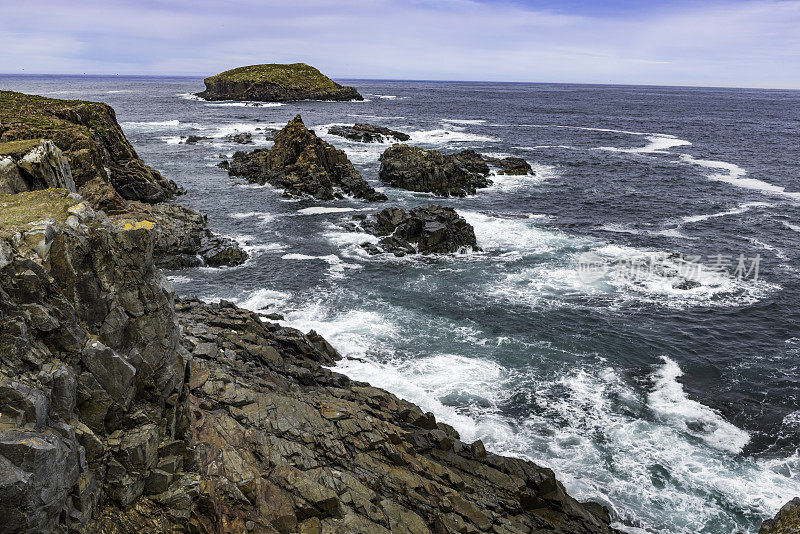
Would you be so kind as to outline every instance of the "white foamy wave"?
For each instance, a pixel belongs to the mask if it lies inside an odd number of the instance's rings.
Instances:
[[[276,306],[284,306],[291,296],[291,294],[271,289],[263,288],[254,292],[245,299],[240,299],[235,301],[238,306],[256,312]]]
[[[787,192],[784,187],[775,185],[755,178],[745,178],[747,171],[735,164],[723,161],[707,160],[696,158],[685,154],[680,156],[683,162],[722,172],[714,172],[707,177],[710,179],[723,182],[742,188],[759,191],[768,194],[781,196],[795,200],[800,200],[800,192]]]
[[[192,281],[192,278],[189,277],[185,275],[167,275],[166,278],[169,282],[174,283],[187,283]]]
[[[407,133],[411,138],[411,142],[415,143],[433,145],[440,145],[450,143],[485,142],[489,142],[498,141],[498,138],[489,136],[470,133],[453,129],[435,129],[431,130],[409,131]]]
[[[190,93],[181,93],[174,95],[186,100],[199,101],[204,101],[206,100],[194,94]]]
[[[555,167],[541,164],[531,164],[533,174],[519,175],[498,174],[494,171],[490,177],[493,183],[489,188],[479,189],[478,193],[484,193],[498,190],[504,192],[512,191],[535,184],[539,184],[553,178],[558,177]]]
[[[169,120],[167,121],[145,121],[141,122],[135,121],[128,121],[120,123],[124,127],[134,128],[151,129],[162,127],[178,127],[182,123],[178,120]]]
[[[788,228],[796,232],[800,232],[800,226],[798,225],[796,225],[783,221],[783,225]]]
[[[174,145],[182,143],[184,138],[180,136],[162,136],[161,138],[166,144],[170,144]]]
[[[616,133],[640,136],[655,136],[665,138],[675,138],[675,135],[653,132],[645,132],[625,130],[606,128],[587,127],[564,125],[529,124],[522,124],[521,127],[551,128],[570,129],[611,133]]]
[[[215,102],[213,103],[207,103],[206,106],[213,107],[278,107],[286,105],[278,102]]]
[[[716,213],[690,216],[683,217],[683,223],[691,223],[703,221],[714,218],[740,214],[744,213],[755,207],[768,207],[772,204],[761,202],[751,202],[745,203],[734,209]]]
[[[668,153],[667,150],[678,146],[687,146],[693,144],[686,140],[678,139],[673,136],[659,135],[647,135],[646,139],[650,142],[643,147],[626,148],[614,147],[598,147],[597,150],[602,150],[616,152],[636,154],[663,154]]]
[[[441,119],[441,122],[457,124],[473,125],[477,125],[486,123],[486,120],[474,119]]]
[[[241,219],[256,218],[260,220],[260,224],[266,224],[272,221],[276,218],[276,215],[271,213],[251,211],[252,212],[239,212],[231,213],[230,217],[234,219]]]
[[[290,253],[282,256],[282,259],[289,260],[320,260],[328,263],[329,267],[328,271],[333,278],[344,278],[344,272],[348,269],[360,269],[364,266],[345,262],[335,254],[320,256],[316,256],[297,253]]]
[[[566,149],[577,150],[577,148],[573,146],[561,145],[538,145],[534,146],[515,146],[511,148],[519,150],[533,151],[541,149]]]
[[[345,213],[349,212],[369,210],[371,208],[366,208],[360,209],[348,207],[334,207],[316,206],[314,207],[304,208],[297,211],[298,214],[307,215],[317,215],[322,214],[341,213]]]
[[[466,219],[474,228],[478,245],[486,251],[535,253],[550,252],[580,243],[580,239],[572,237],[554,230],[543,230],[537,226],[534,219],[507,218],[495,215],[491,215],[475,212],[464,211],[459,214]]]
[[[648,404],[658,418],[663,422],[674,427],[680,432],[700,438],[710,446],[734,454],[739,453],[750,440],[748,433],[729,423],[720,415],[708,407],[688,398],[677,379],[684,374],[678,364],[666,356],[661,356],[665,364],[654,374],[655,385],[648,397]]]

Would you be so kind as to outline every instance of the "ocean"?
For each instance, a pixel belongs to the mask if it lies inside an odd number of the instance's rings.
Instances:
[[[608,505],[618,527],[633,533],[752,533],[800,490],[800,92],[775,90],[501,83],[342,80],[364,94],[364,102],[303,102],[254,106],[241,102],[204,102],[190,95],[204,88],[201,78],[0,76],[0,88],[59,98],[99,100],[112,105],[125,132],[143,160],[189,191],[179,201],[206,214],[214,231],[235,238],[252,257],[236,268],[199,268],[167,273],[178,294],[211,300],[226,299],[250,309],[284,314],[288,325],[321,333],[346,357],[335,369],[408,399],[455,427],[465,441],[480,439],[494,452],[527,458],[553,469],[572,495]],[[350,199],[327,202],[287,199],[276,189],[231,178],[215,165],[238,150],[271,146],[264,129],[280,128],[297,114],[325,140],[344,150],[366,179],[390,197],[387,205],[407,207],[436,203],[453,207],[474,226],[481,252],[446,257],[368,256],[359,245],[368,238],[341,228],[354,214],[375,212],[384,206]],[[534,176],[496,176],[494,185],[471,197],[444,199],[382,186],[378,178],[379,157],[387,144],[362,144],[326,134],[329,125],[366,122],[410,133],[412,144],[449,152],[469,148],[491,156],[520,156],[533,165]],[[253,133],[254,145],[236,145],[225,138],[240,131]],[[196,144],[179,143],[188,134],[212,137]]]

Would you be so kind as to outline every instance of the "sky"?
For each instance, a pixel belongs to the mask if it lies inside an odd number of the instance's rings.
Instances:
[[[209,75],[238,66],[261,63],[307,62],[334,78],[460,80],[800,88],[800,0],[381,0],[0,0],[0,73],[191,75]]]

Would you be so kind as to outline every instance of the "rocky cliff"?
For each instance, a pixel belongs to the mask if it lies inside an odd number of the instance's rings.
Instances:
[[[68,160],[58,148],[49,140],[23,140],[0,143],[0,194],[10,194],[49,188],[60,188],[75,192],[75,185],[70,166]]]
[[[58,189],[0,197],[0,508],[4,532],[254,532],[258,533],[291,532],[486,532],[611,533],[607,512],[599,505],[579,503],[566,494],[549,469],[488,453],[480,442],[463,443],[454,430],[412,404],[326,369],[341,356],[317,333],[302,334],[227,303],[207,304],[191,299],[174,304],[172,291],[153,263],[154,234],[152,221],[112,220],[93,211],[79,196]]]
[[[235,68],[204,79],[206,89],[196,95],[207,100],[241,100],[275,102],[306,100],[334,100],[339,101],[364,100],[354,87],[340,86],[315,68],[303,63],[292,64],[262,64]]]
[[[124,135],[116,119],[114,109],[103,103],[74,100],[62,100],[8,91],[0,91],[0,142],[48,139],[63,152],[69,162],[75,185],[80,188],[95,177],[111,184],[124,199],[148,202],[158,202],[172,197],[178,190],[174,182],[168,181],[157,171],[145,165]]]
[[[232,161],[223,163],[231,176],[241,176],[251,182],[263,184],[268,183],[281,188],[290,196],[309,196],[322,200],[330,200],[348,195],[371,201],[386,201],[386,196],[374,190],[363,178],[348,159],[345,153],[316,136],[315,132],[306,128],[299,114],[275,136],[273,148],[267,149],[258,149],[248,153],[240,151],[235,153]]]

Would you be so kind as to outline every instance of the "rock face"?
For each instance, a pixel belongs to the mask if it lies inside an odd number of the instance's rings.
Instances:
[[[281,188],[290,196],[309,196],[322,200],[329,200],[343,197],[345,194],[371,201],[387,200],[384,194],[377,192],[365,181],[347,158],[344,152],[318,138],[314,132],[306,128],[299,114],[298,115],[276,135],[273,147],[269,149],[258,149],[250,153],[236,152],[228,165],[228,171],[231,176],[241,176],[251,182],[263,184],[268,183]]]
[[[41,189],[60,188],[75,192],[75,186],[68,160],[64,156],[62,152],[50,141],[46,140],[0,142],[0,194],[11,194]]]
[[[334,100],[339,101],[364,100],[354,87],[340,86],[315,68],[303,63],[292,64],[264,64],[236,68],[204,79],[206,90],[196,95],[207,100],[240,100],[274,102],[281,102],[303,100]]]
[[[442,196],[464,196],[475,193],[477,188],[488,187],[492,182],[488,178],[489,168],[479,155],[471,151],[465,151],[457,154],[445,155],[435,150],[425,150],[418,147],[400,144],[396,144],[387,149],[380,157],[381,165],[379,173],[381,180],[393,186],[419,192],[429,192]]]
[[[328,134],[340,136],[355,141],[367,143],[390,141],[408,141],[411,137],[407,134],[384,127],[361,123],[357,123],[352,126],[333,126],[328,129]]]
[[[341,356],[319,335],[286,328],[225,302],[211,305],[192,299],[173,304],[172,290],[153,264],[153,223],[109,220],[66,191],[22,193],[0,207],[0,498],[4,532],[231,532],[235,533],[344,532],[485,532],[612,533],[607,511],[595,504],[582,504],[569,497],[551,471],[525,461],[489,454],[480,442],[463,443],[454,429],[389,393],[349,379],[326,368]]]
[[[759,534],[795,534],[800,532],[800,498],[795,498],[781,508],[774,518],[763,522],[759,530]]]
[[[60,100],[8,91],[0,91],[0,142],[27,140],[49,139],[61,150],[69,161],[75,185],[79,188],[94,178],[98,177],[111,184],[124,199],[157,202],[173,197],[179,190],[175,183],[167,180],[158,172],[144,164],[124,135],[110,106],[101,103],[75,100]]]
[[[480,250],[477,244],[473,227],[452,208],[434,205],[412,209],[408,211],[394,207],[389,207],[372,216],[358,215],[354,216],[354,222],[349,228],[355,231],[364,231],[381,238],[377,243],[366,242],[361,246],[371,254],[390,253],[400,256],[411,254],[453,253],[465,250]]]

